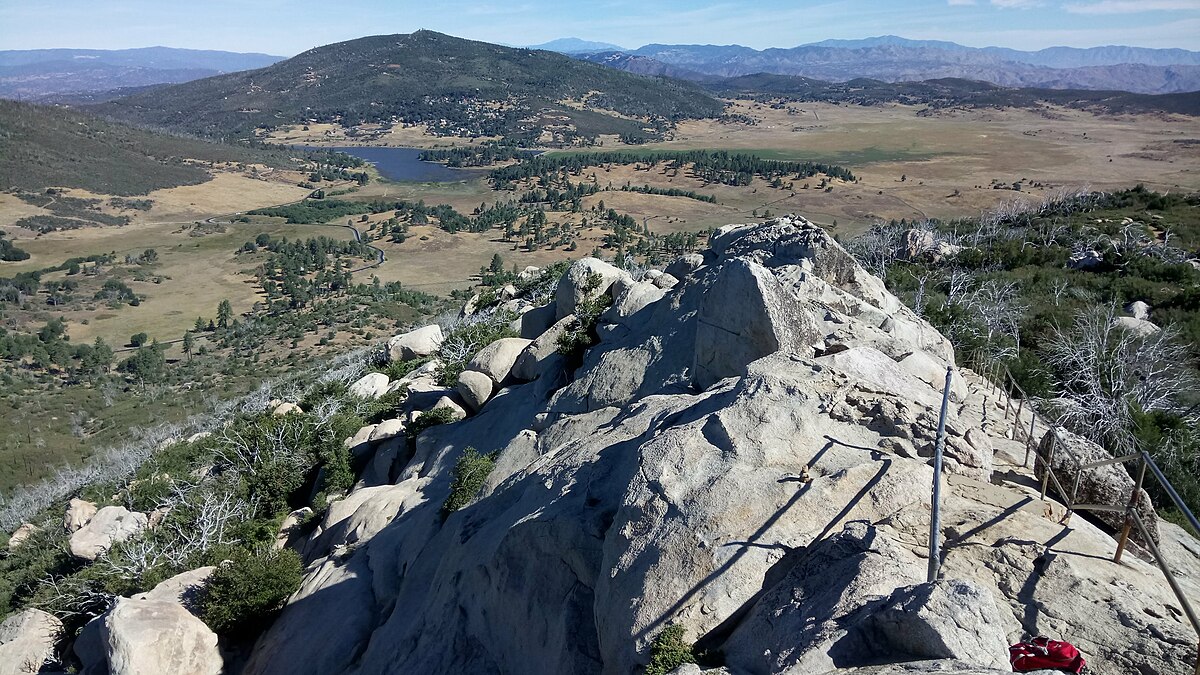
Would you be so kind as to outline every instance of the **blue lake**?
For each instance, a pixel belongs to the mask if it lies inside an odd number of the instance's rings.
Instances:
[[[399,147],[325,147],[305,149],[320,149],[341,152],[360,158],[374,165],[383,176],[390,180],[401,182],[453,182],[474,179],[484,174],[487,170],[452,168],[439,163],[425,162],[418,159],[422,149]]]

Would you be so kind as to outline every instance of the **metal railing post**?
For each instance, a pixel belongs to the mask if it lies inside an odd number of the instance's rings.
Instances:
[[[1140,460],[1140,469],[1128,503],[1126,509],[1126,516],[1113,561],[1119,565],[1136,517],[1135,511],[1144,480],[1147,466],[1146,458],[1143,454]]]
[[[946,430],[946,423],[953,371],[953,367],[948,366],[946,376],[937,434],[935,443],[929,545],[929,557],[927,575],[927,581],[932,582],[937,579],[940,562],[940,506],[941,476]]]
[[[1034,430],[1036,419],[1036,413],[1031,409],[1031,419],[1029,435],[1026,440],[1026,451],[1024,460],[1022,466],[1024,467],[1028,467],[1030,452],[1034,442]]]
[[[1054,452],[1057,442],[1057,435],[1053,435],[1051,440],[1046,457],[1044,459],[1044,473],[1040,493],[1040,500],[1045,501],[1052,468],[1052,463]]]

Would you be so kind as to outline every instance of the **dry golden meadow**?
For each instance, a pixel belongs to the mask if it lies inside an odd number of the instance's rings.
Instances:
[[[1141,183],[1160,191],[1200,190],[1200,143],[1200,120],[1170,115],[1103,116],[1062,108],[1035,110],[948,110],[919,115],[920,107],[785,103],[776,106],[737,100],[729,112],[753,119],[753,125],[709,120],[685,122],[666,141],[637,147],[644,150],[716,149],[752,152],[768,158],[823,161],[847,166],[860,178],[856,184],[834,180],[831,191],[819,190],[815,179],[780,189],[758,179],[746,187],[708,185],[683,173],[672,177],[660,166],[647,171],[630,166],[594,167],[583,174],[603,187],[629,184],[692,190],[717,197],[717,205],[686,198],[604,191],[585,200],[585,208],[603,203],[648,224],[654,233],[691,232],[771,214],[798,213],[850,237],[879,219],[969,217],[1011,200],[1038,201],[1066,188],[1119,189]],[[153,247],[160,253],[159,284],[139,284],[137,290],[148,297],[139,307],[67,315],[73,340],[89,340],[99,334],[117,345],[139,330],[168,339],[183,333],[198,315],[210,316],[221,298],[230,298],[236,311],[248,310],[257,298],[248,265],[233,253],[260,232],[297,238],[321,235],[343,238],[351,236],[343,227],[283,224],[282,220],[256,218],[201,237],[193,236],[194,223],[304,198],[301,174],[261,170],[256,177],[245,171],[221,170],[207,183],[152,192],[153,210],[137,213],[128,227],[99,227],[40,235],[12,226],[22,217],[45,212],[7,194],[0,194],[0,226],[17,245],[33,254],[29,261],[0,264],[0,275],[54,266],[71,257],[114,251],[120,256]],[[415,227],[405,243],[376,242],[388,256],[382,267],[358,274],[361,282],[373,275],[436,294],[471,285],[468,278],[499,252],[508,264],[540,266],[561,258],[584,255],[601,243],[604,233],[592,227],[579,235],[578,250],[517,251],[497,233],[452,235],[433,227]],[[348,130],[332,125],[313,125],[274,132],[272,141],[330,146],[359,144],[418,147],[442,147],[467,141],[431,136],[418,126]],[[494,193],[482,178],[455,183],[405,184],[376,181],[347,198],[422,199],[431,204],[446,203],[467,214],[482,203],[511,199],[511,193]],[[551,222],[580,224],[581,214],[547,213]],[[380,214],[357,226],[368,231],[391,214]],[[1007,185],[1020,181],[1022,190],[992,189],[994,181]],[[615,138],[604,138],[601,150],[621,147]],[[72,189],[72,196],[99,196]]]

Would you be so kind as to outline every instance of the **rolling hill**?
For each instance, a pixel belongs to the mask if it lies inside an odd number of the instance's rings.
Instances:
[[[54,49],[0,51],[0,98],[35,100],[59,99],[66,96],[167,83],[179,83],[230,72],[260,68],[279,61],[283,58],[264,54],[152,47],[120,50]]]
[[[865,78],[860,78],[845,82],[831,82],[804,77],[761,73],[752,75],[706,81],[705,86],[718,95],[729,97],[784,97],[799,100],[877,105],[884,103],[897,103],[928,106],[932,108],[958,107],[981,108],[1035,108],[1049,103],[1101,113],[1138,113],[1161,112],[1200,116],[1200,92],[1152,95],[1118,91],[1004,87],[980,81],[957,78],[945,78],[914,82],[887,82]]]
[[[94,110],[113,117],[217,138],[245,137],[255,129],[312,121],[377,122],[403,121],[429,124],[434,132],[447,135],[476,134],[535,138],[546,128],[556,128],[566,137],[590,137],[603,133],[641,133],[647,119],[656,119],[661,127],[673,120],[720,115],[723,105],[694,84],[639,76],[581,61],[553,52],[510,48],[452,37],[427,30],[410,34],[374,36],[320,47],[260,70],[224,75],[141,93],[96,106]]]
[[[0,189],[39,190],[46,187],[75,187],[103,194],[124,195],[142,194],[161,188],[202,183],[210,179],[209,173],[201,166],[184,160],[250,162],[284,166],[292,163],[288,154],[280,151],[219,144],[143,130],[61,108],[0,100]]]

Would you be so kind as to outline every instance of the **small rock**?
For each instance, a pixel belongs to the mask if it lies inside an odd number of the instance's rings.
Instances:
[[[531,309],[520,317],[520,337],[531,340],[537,338],[554,324],[556,319],[556,305],[552,303],[547,305]]]
[[[279,417],[291,414],[302,414],[303,411],[297,404],[289,402],[284,402],[273,409],[272,413],[274,416]]]
[[[1127,330],[1139,337],[1148,337],[1158,333],[1161,329],[1156,325],[1147,320],[1139,319],[1130,315],[1129,317],[1115,317],[1113,320],[1113,326],[1118,326]]]
[[[557,355],[557,342],[559,337],[575,319],[574,315],[569,315],[556,323],[536,339],[528,344],[518,357],[511,371],[515,378],[525,381],[532,381],[538,379],[546,369],[550,359]]]
[[[303,507],[289,513],[283,520],[277,533],[276,539],[274,543],[274,548],[278,550],[284,548],[297,533],[300,525],[313,515],[313,510],[309,507]]]
[[[1130,303],[1125,306],[1125,309],[1133,318],[1145,321],[1149,320],[1151,307],[1146,302],[1138,300]]]
[[[8,547],[10,551],[14,550],[35,533],[38,529],[34,524],[26,523],[18,527],[13,533],[9,539],[8,543]]]
[[[618,294],[613,304],[603,314],[601,318],[603,322],[624,324],[629,318],[645,307],[658,301],[665,295],[666,291],[652,283],[644,282],[630,284]]]
[[[653,283],[657,288],[664,289],[674,288],[680,281],[674,276],[670,274],[663,274],[653,279]]]
[[[441,396],[435,403],[432,409],[435,410],[440,408],[449,409],[455,422],[466,418],[468,413],[464,406],[450,396]]]
[[[202,589],[208,578],[216,570],[216,566],[204,566],[178,574],[157,584],[152,590],[134,595],[130,599],[137,600],[144,600],[167,601],[175,602],[187,607],[191,605],[198,591]]]
[[[371,424],[361,428],[351,437],[344,441],[344,446],[350,451],[353,456],[358,457],[364,454],[369,450],[370,444],[370,438],[377,425]]]
[[[678,257],[670,264],[666,267],[665,272],[679,279],[683,279],[687,277],[700,267],[704,265],[704,256],[698,253],[689,253]]]

